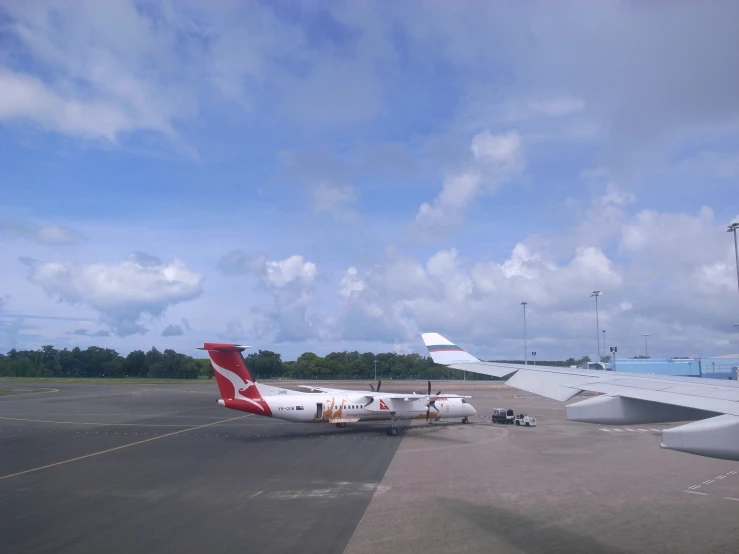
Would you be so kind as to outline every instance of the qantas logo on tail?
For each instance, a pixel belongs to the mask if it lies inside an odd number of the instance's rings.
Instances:
[[[220,375],[228,380],[232,385],[234,389],[234,399],[238,399],[249,403],[257,407],[263,412],[265,411],[263,406],[256,402],[254,398],[260,399],[260,396],[254,382],[248,380],[246,381],[233,372],[220,366],[211,360],[212,366]],[[251,395],[252,399],[243,395],[242,392]],[[254,387],[254,392],[249,392],[250,387]]]
[[[389,410],[389,409],[385,402],[381,399],[379,401],[379,409],[382,410]]]

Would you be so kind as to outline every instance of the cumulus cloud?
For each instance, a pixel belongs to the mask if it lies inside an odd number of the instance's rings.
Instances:
[[[184,335],[183,329],[180,325],[174,324],[170,324],[165,327],[166,328],[162,331],[161,336],[165,337],[176,336],[180,336]]]
[[[725,240],[724,224],[716,221],[713,212],[706,207],[695,213],[666,213],[643,210],[631,215],[626,211],[635,198],[612,184],[591,204],[585,221],[572,232],[533,237],[516,243],[506,259],[492,261],[467,258],[456,248],[442,249],[421,261],[408,256],[392,254],[364,272],[350,266],[338,284],[339,311],[327,319],[328,335],[335,340],[374,340],[386,343],[414,343],[420,332],[437,331],[479,348],[481,355],[522,357],[522,301],[528,302],[529,344],[548,357],[595,355],[596,340],[585,340],[595,334],[595,313],[591,290],[604,290],[599,303],[601,329],[608,329],[609,344],[620,345],[619,351],[629,356],[638,354],[641,332],[653,333],[656,351],[665,356],[715,349],[724,335],[731,331],[733,313],[725,304],[737,294],[732,242]],[[608,233],[588,235],[584,230],[604,214],[612,228]]]
[[[485,131],[473,137],[470,148],[472,156],[465,168],[446,177],[439,195],[430,203],[423,203],[420,207],[415,219],[416,229],[422,233],[434,233],[446,228],[461,224],[467,208],[480,194],[492,192],[509,177],[522,169],[521,137],[517,132],[513,131],[497,135]]]
[[[300,255],[294,255],[280,261],[262,261],[253,264],[253,258],[242,251],[228,253],[221,261],[220,266],[225,273],[236,274],[251,273],[259,276],[259,287],[272,297],[272,303],[253,306],[252,310],[260,316],[251,329],[251,333],[259,339],[279,342],[304,340],[316,336],[317,330],[307,313],[314,296],[316,279],[318,275],[317,266]],[[233,324],[235,333],[229,331],[227,336],[243,335],[244,329],[240,321]]]
[[[8,240],[17,239],[24,239],[29,240],[46,245],[59,245],[72,244],[80,241],[84,237],[77,231],[67,227],[53,224],[41,225],[36,225],[27,223],[8,221],[0,222],[0,237]]]
[[[257,334],[263,337],[271,336],[277,342],[305,340],[316,336],[317,330],[308,317],[307,310],[313,299],[317,272],[316,266],[299,255],[294,255],[284,260],[266,262],[262,279],[263,286],[273,297],[274,305],[254,308],[265,317],[254,326]]]
[[[100,320],[118,336],[125,336],[137,333],[146,333],[146,328],[139,322],[144,315],[157,317],[163,314],[168,307],[201,296],[204,276],[187,268],[184,263],[176,259],[167,265],[154,257],[137,253],[116,264],[95,263],[85,264],[70,262],[46,262],[34,261],[30,263],[28,279],[40,287],[49,295],[67,303],[88,305],[100,313]]]

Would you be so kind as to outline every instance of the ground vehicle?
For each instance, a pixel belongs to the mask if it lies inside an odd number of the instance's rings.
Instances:
[[[492,418],[492,423],[512,424],[514,423],[515,415],[513,409],[499,408],[494,408]]]
[[[536,426],[536,418],[532,416],[525,414],[517,414],[515,417],[515,424],[520,426],[521,425],[528,426],[526,427]]]

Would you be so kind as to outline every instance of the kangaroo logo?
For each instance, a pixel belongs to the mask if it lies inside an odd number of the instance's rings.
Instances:
[[[389,409],[385,402],[384,402],[381,398],[379,402],[380,410],[389,410]]]
[[[253,399],[243,395],[242,392],[246,394],[249,388],[255,387],[255,394],[259,395],[254,382],[247,380],[245,381],[235,373],[220,366],[212,361],[212,365],[217,372],[231,383],[234,389],[234,399],[237,399],[245,401],[257,407],[263,412],[265,408]]]

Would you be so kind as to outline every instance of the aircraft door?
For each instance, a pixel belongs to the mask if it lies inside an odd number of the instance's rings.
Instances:
[[[316,406],[317,406],[316,413],[316,419],[320,419],[319,420],[323,418],[323,404],[321,403],[317,403]]]

